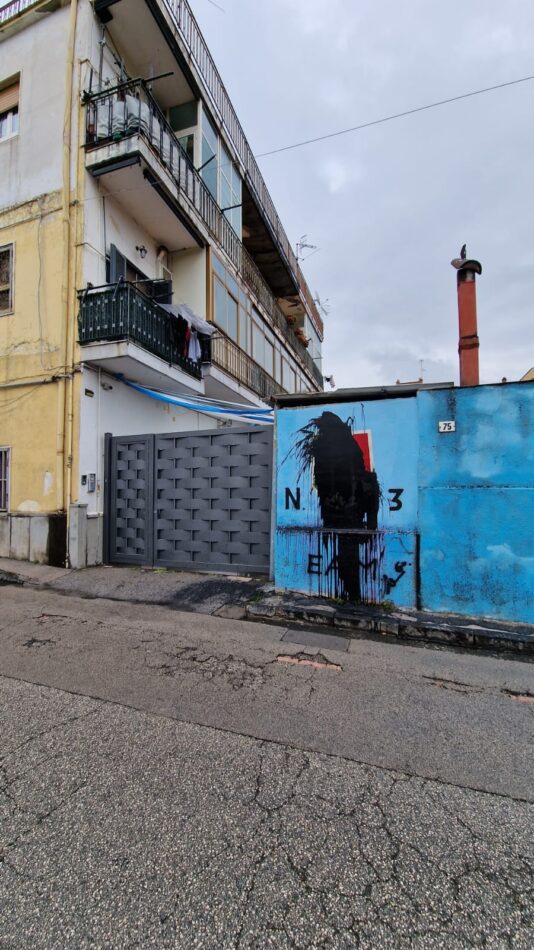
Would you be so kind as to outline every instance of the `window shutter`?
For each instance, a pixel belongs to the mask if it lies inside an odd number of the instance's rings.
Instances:
[[[115,245],[111,244],[110,247],[110,283],[116,283],[120,277],[125,278],[126,274],[126,259],[118,250]]]
[[[7,112],[13,109],[18,105],[19,99],[19,88],[20,84],[18,80],[17,81],[2,89],[0,89],[0,114]]]

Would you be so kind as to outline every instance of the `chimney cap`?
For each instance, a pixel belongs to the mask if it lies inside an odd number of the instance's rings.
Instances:
[[[473,271],[481,276],[482,273],[482,266],[479,261],[472,259],[455,258],[451,261],[451,265],[458,271]]]

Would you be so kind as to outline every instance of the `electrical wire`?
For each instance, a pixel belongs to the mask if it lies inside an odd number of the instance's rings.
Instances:
[[[308,139],[257,154],[253,157],[258,159],[298,148],[337,137],[426,111],[459,101],[485,94],[494,91],[534,80],[534,74],[502,83],[423,105],[344,129]],[[114,196],[126,192],[139,191],[146,186],[138,185],[106,192],[106,196]],[[86,197],[78,202],[82,204],[102,199],[102,194]],[[232,160],[228,165],[235,164]]]
[[[260,158],[299,148],[322,141],[344,135],[429,110],[448,104],[533,80],[534,74],[506,82],[494,85],[416,107],[360,124],[355,126],[305,140],[257,154],[255,158]]]

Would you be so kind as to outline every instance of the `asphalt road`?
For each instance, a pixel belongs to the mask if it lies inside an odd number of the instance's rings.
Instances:
[[[532,762],[533,666],[524,662],[363,640],[353,642],[164,609],[63,597],[51,592],[6,587],[0,590],[0,944],[2,948],[258,947],[531,948],[534,944],[532,912],[534,784]],[[320,663],[318,667],[279,661],[286,656]]]

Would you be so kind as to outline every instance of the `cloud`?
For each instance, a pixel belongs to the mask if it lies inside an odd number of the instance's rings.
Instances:
[[[330,158],[325,161],[321,167],[320,172],[321,176],[326,183],[328,189],[331,195],[335,195],[346,191],[349,186],[360,182],[363,178],[363,171],[361,167],[355,164],[349,164],[337,158]]]

